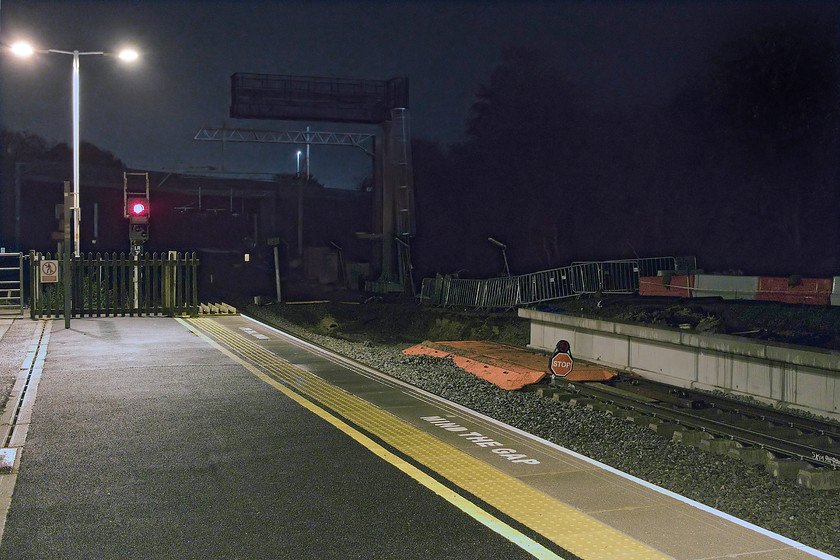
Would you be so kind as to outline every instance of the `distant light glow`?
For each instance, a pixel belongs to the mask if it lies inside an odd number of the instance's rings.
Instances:
[[[136,60],[140,57],[137,51],[133,49],[124,49],[117,55],[120,59],[127,62],[131,62]]]
[[[11,45],[11,52],[17,56],[25,58],[31,56],[34,52],[34,48],[28,43],[22,41],[18,41]]]
[[[131,210],[134,215],[139,215],[143,214],[146,210],[146,207],[144,203],[140,202],[136,202],[132,205]]]

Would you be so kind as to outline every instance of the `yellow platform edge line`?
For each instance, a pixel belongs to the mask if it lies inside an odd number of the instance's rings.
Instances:
[[[215,322],[205,323],[204,328],[247,360],[257,360],[269,374],[275,374],[278,379],[332,410],[349,421],[373,434],[456,485],[522,523],[570,552],[583,555],[589,560],[614,560],[619,555],[623,558],[662,558],[641,543],[595,520],[583,513],[536,490],[522,482],[416,428],[387,412],[293,364]],[[454,460],[441,462],[441,450],[454,451]],[[416,439],[424,440],[426,447],[421,450],[417,445]],[[384,416],[386,422],[376,421]]]
[[[181,319],[175,319],[210,345],[244,367],[256,377],[278,390],[297,403],[345,433],[377,456],[386,461],[492,530],[541,560],[564,560],[545,547],[448,488],[433,478],[389,451],[346,423],[259,370],[255,367],[205,335]]]
[[[293,364],[211,319],[199,319],[206,330],[246,358],[259,362],[269,374],[275,374],[279,380],[303,393],[308,397],[327,406],[351,422],[363,428],[461,488],[520,522],[570,552],[588,560],[659,560],[667,557],[635,539],[602,523],[572,507],[556,500],[468,454],[458,450],[387,412]],[[440,462],[439,453],[422,452],[415,447],[406,445],[406,433],[415,434],[440,449],[451,449],[458,455],[457,466]],[[385,425],[377,424],[371,415],[387,416],[388,421]]]
[[[391,414],[293,364],[211,319],[193,320],[247,359],[251,359],[281,381],[297,389],[312,399],[326,405],[345,418],[373,434],[464,490],[508,515],[572,553],[589,560],[660,560],[668,557],[625,534],[612,528],[569,506],[534,489],[523,482],[434,437]],[[442,449],[457,456],[458,467],[441,458]],[[418,440],[426,445],[417,446]],[[412,440],[414,445],[406,446]]]

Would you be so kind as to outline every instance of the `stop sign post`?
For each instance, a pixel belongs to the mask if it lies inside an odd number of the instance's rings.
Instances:
[[[551,358],[549,368],[554,376],[565,377],[573,370],[573,359],[571,355],[569,342],[562,340],[557,343],[554,354]]]

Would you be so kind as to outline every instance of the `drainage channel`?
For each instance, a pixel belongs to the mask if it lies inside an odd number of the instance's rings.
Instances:
[[[0,439],[4,445],[0,452],[0,541],[2,541],[7,516],[11,503],[17,476],[14,470],[19,448],[25,443],[29,422],[45,360],[51,329],[52,320],[38,322],[27,355],[20,368],[5,408],[0,419]]]
[[[0,440],[3,444],[0,454],[0,474],[7,474],[12,471],[19,446],[23,445],[28,431],[29,421],[37,390],[37,386],[42,372],[50,334],[51,321],[38,323],[26,357],[23,362],[17,375],[5,409],[0,420]]]

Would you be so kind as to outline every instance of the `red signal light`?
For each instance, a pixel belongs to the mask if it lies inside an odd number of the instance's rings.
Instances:
[[[126,206],[125,208],[126,214],[132,224],[143,224],[148,223],[148,220],[150,211],[148,198],[143,197],[141,198],[130,198],[126,200]]]
[[[138,201],[132,204],[131,209],[131,213],[138,216],[146,213],[147,209],[145,203]]]
[[[559,340],[555,348],[555,352],[569,353],[570,351],[570,344],[568,341],[564,340]]]

